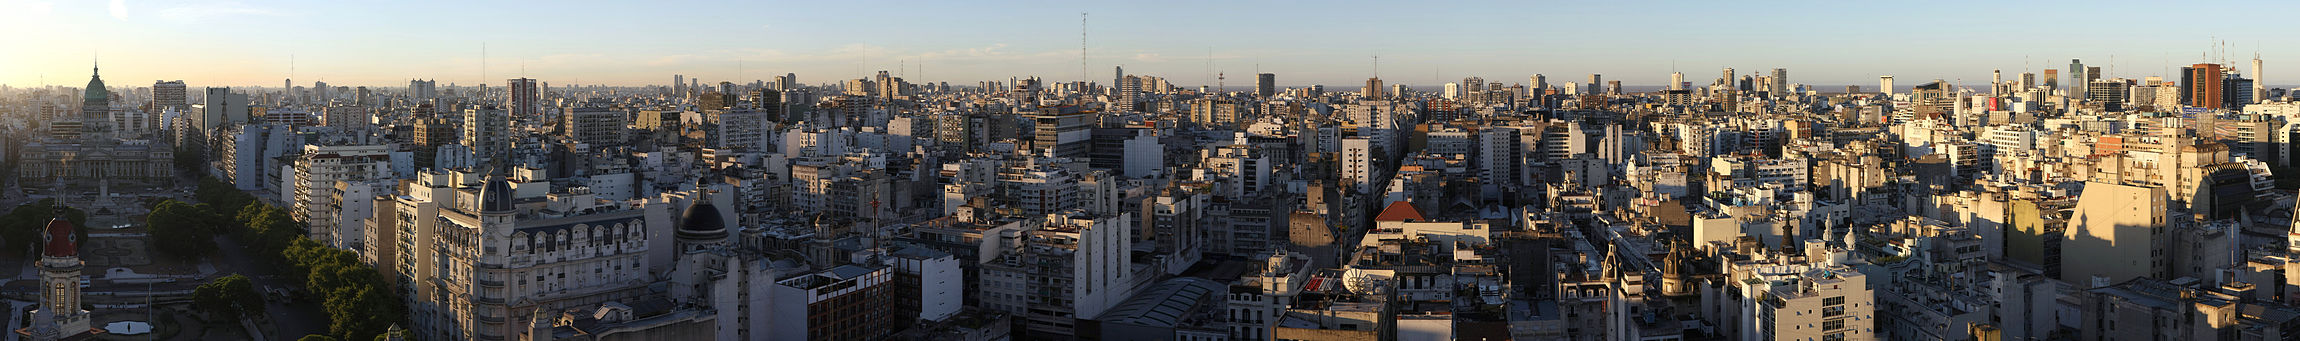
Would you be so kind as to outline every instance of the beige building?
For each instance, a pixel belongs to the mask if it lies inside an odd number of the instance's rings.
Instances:
[[[2067,223],[2061,258],[2085,260],[2074,262],[2063,262],[2060,279],[2084,288],[2103,286],[2153,274],[2165,267],[2157,249],[2166,223],[2168,209],[2166,191],[2161,188],[2095,182],[2087,183]]]

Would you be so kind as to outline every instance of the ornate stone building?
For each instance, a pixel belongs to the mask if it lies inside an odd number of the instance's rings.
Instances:
[[[22,161],[18,171],[19,180],[31,183],[93,184],[98,179],[141,181],[164,181],[172,175],[170,171],[174,156],[173,149],[166,145],[149,140],[120,138],[120,132],[114,130],[112,96],[99,76],[93,73],[84,95],[79,118],[62,117],[47,123],[48,135],[25,145],[22,151]]]

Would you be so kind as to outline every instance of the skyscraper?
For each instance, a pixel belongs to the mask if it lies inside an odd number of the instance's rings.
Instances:
[[[1734,69],[1729,67],[1723,68],[1721,77],[1717,83],[1718,84],[1730,86],[1734,84],[1738,78]]]
[[[174,81],[158,81],[153,86],[153,105],[155,110],[175,109],[181,112],[187,110],[189,106],[187,95],[188,88],[184,82],[180,80]]]
[[[487,108],[465,109],[461,143],[473,152],[473,164],[485,166],[495,166],[499,162],[508,164],[509,138],[511,117],[503,110],[490,107]]]
[[[1884,94],[1889,96],[1895,91],[1893,85],[1893,76],[1886,75],[1879,77],[1879,91]]]
[[[1593,74],[1595,73],[1589,75],[1589,81],[1587,85],[1592,88],[1590,92],[1601,92],[1600,88],[1604,83],[1600,74]]]
[[[1257,77],[1257,96],[1267,98],[1276,95],[1275,76],[1273,73],[1260,73]]]
[[[2257,54],[2251,61],[2251,73],[2248,75],[2252,82],[2252,101],[2255,103],[2266,101],[2268,96],[2266,86],[2265,88],[2266,81],[2262,70],[2263,66],[2263,62]]]
[[[1776,68],[1772,70],[1772,87],[1768,90],[1775,96],[1784,96],[1789,94],[1790,88],[1786,68]]]
[[[514,117],[533,117],[542,113],[542,102],[539,84],[535,79],[525,78],[507,79],[508,96],[506,100],[506,107]]]
[[[1378,99],[1384,97],[1382,80],[1377,77],[1367,79],[1365,88],[1361,90],[1361,96],[1370,99]]]
[[[1531,92],[1536,96],[1545,95],[1549,87],[1545,76],[1540,74],[1536,74],[1531,77],[1531,82],[1534,88]]]
[[[2070,86],[2073,93],[2080,94],[2084,92],[2087,80],[2084,74],[2087,70],[2081,62],[2077,59],[2071,59],[2070,66],[2067,70],[2071,73],[2067,82]]]
[[[674,81],[672,82],[673,90],[671,95],[684,97],[687,85],[683,75],[674,75]]]
[[[2212,109],[2220,109],[2224,108],[2223,98],[2224,72],[2221,65],[2210,63],[2199,63],[2184,69],[2183,80],[2181,84],[2184,95],[2184,104],[2191,106]]]
[[[1684,76],[1681,72],[1673,72],[1670,76],[1670,80],[1667,86],[1667,90],[1683,90]]]

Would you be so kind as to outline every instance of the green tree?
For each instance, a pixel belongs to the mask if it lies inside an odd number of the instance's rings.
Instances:
[[[0,240],[6,240],[4,251],[10,254],[23,254],[38,248],[47,223],[58,216],[54,199],[45,199],[40,201],[16,207],[6,214],[0,216]],[[66,206],[61,215],[67,221],[72,222],[76,229],[76,240],[86,240],[87,230],[85,224],[87,220],[84,212]]]
[[[216,248],[211,236],[225,223],[205,204],[188,204],[172,200],[167,200],[154,207],[146,217],[146,224],[150,229],[157,248],[172,255],[196,259],[212,253]]]
[[[260,293],[256,291],[251,281],[243,275],[235,274],[214,279],[194,289],[193,302],[195,307],[212,313],[216,316],[231,318],[259,314],[265,312],[265,304]]]
[[[306,335],[296,340],[299,341],[336,341],[340,339],[325,335],[311,334],[313,335]]]

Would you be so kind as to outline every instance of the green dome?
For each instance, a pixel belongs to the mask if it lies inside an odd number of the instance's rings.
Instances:
[[[84,104],[89,106],[104,105],[109,105],[108,97],[109,93],[99,74],[92,72],[91,79],[85,89],[84,100]],[[101,71],[99,68],[94,71]]]

